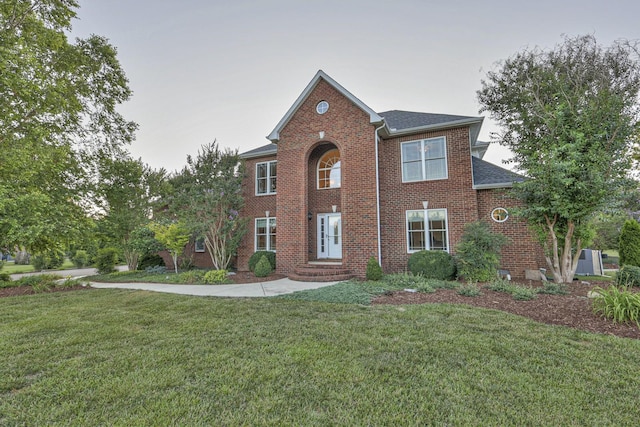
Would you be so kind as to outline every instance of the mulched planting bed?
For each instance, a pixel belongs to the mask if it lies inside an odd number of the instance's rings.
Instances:
[[[87,286],[78,285],[71,287],[56,287],[49,289],[51,290],[37,292],[33,290],[32,286],[25,286],[4,288],[0,288],[0,298],[5,297],[17,296],[24,295],[30,295],[38,293],[67,292],[66,291],[90,290],[94,288]]]
[[[372,304],[391,304],[395,305],[412,304],[439,303],[462,304],[473,306],[500,310],[523,316],[546,324],[567,326],[581,330],[630,338],[640,339],[640,330],[635,323],[623,324],[618,324],[594,314],[592,308],[592,301],[587,297],[587,293],[595,286],[607,287],[610,283],[601,283],[591,282],[587,285],[576,281],[566,287],[570,294],[564,295],[537,294],[537,298],[527,301],[514,300],[511,294],[488,290],[481,286],[481,295],[474,297],[464,296],[457,294],[457,290],[439,289],[434,293],[416,293],[404,291],[396,291],[388,295],[382,295],[373,299]],[[542,286],[539,282],[531,286]]]

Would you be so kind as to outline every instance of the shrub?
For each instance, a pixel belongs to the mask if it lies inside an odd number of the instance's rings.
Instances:
[[[514,286],[512,290],[511,294],[515,300],[519,300],[523,301],[530,300],[537,298],[537,293],[538,293],[537,289],[530,287]]]
[[[435,289],[447,287],[453,282],[449,282],[433,279],[427,279],[421,276],[418,276],[407,273],[398,273],[384,276],[384,281],[388,288],[395,289],[415,289],[420,292],[429,293],[435,292]]]
[[[190,270],[194,267],[194,263],[193,256],[192,255],[188,256],[182,256],[179,262],[179,269],[184,271],[189,270]]]
[[[139,259],[138,264],[137,270],[146,271],[148,267],[165,266],[165,263],[162,257],[157,254],[145,254]]]
[[[72,261],[77,268],[83,268],[87,266],[89,262],[89,257],[87,251],[81,250],[77,250],[72,258]]]
[[[626,220],[620,232],[619,250],[620,264],[624,266],[627,265],[640,266],[640,224],[634,220]]]
[[[204,275],[204,279],[205,283],[210,284],[219,284],[227,282],[227,270],[210,270]]]
[[[609,286],[611,287],[604,289],[597,287],[592,290],[598,295],[593,300],[592,306],[595,313],[600,315],[605,318],[621,323],[633,321],[640,327],[640,294],[631,291],[626,287]]]
[[[31,260],[35,270],[40,271],[48,269],[56,269],[62,266],[64,262],[64,252],[57,250],[52,250],[43,254],[39,254],[31,258]]]
[[[118,259],[118,252],[116,248],[107,247],[99,250],[96,257],[95,264],[99,274],[107,274],[115,271],[115,267],[117,263]]]
[[[408,264],[408,269],[415,275],[419,275],[426,278],[430,278],[442,280],[450,280],[455,276],[456,270],[455,262],[450,254],[444,251],[420,251],[412,254],[409,259]]]
[[[544,282],[544,288],[538,289],[538,293],[544,294],[557,295],[565,295],[569,293],[565,284],[560,284],[552,282]]]
[[[200,270],[191,270],[179,274],[178,280],[181,283],[191,284],[202,281],[205,275],[205,272]]]
[[[53,250],[48,252],[46,257],[47,261],[47,269],[56,269],[61,267],[64,263],[65,255],[63,251],[57,250]]]
[[[640,286],[640,267],[632,265],[625,265],[616,273],[616,284],[620,286]]]
[[[166,273],[167,269],[166,266],[162,265],[157,265],[153,266],[150,266],[145,269],[145,272],[152,274],[161,274]]]
[[[385,276],[385,281],[387,285],[393,288],[398,289],[416,289],[425,283],[426,279],[420,276],[416,276],[411,274],[405,273],[399,273],[395,274],[392,274]]]
[[[263,255],[260,259],[255,267],[254,273],[256,277],[265,277],[272,273],[272,269],[271,264],[268,259],[266,255]]]
[[[468,281],[477,282],[486,282],[492,280],[495,276],[500,264],[500,252],[502,248],[507,242],[507,238],[501,234],[493,233],[490,229],[489,225],[482,221],[478,221],[465,225],[461,241],[456,247],[456,258],[458,275]]]
[[[256,266],[262,257],[262,256],[266,256],[270,264],[272,271],[276,270],[276,256],[275,252],[267,251],[257,251],[250,257],[249,262],[249,268],[251,272],[255,272]]]
[[[463,285],[459,287],[457,292],[459,295],[471,297],[475,297],[481,295],[481,292],[477,284],[473,283],[468,283],[470,284]]]
[[[498,292],[512,293],[515,285],[511,284],[508,280],[501,278],[496,278],[490,283],[486,287],[487,289]]]
[[[32,257],[32,264],[36,272],[37,271],[41,271],[47,269],[46,265],[47,265],[45,257],[42,255],[36,255]]]
[[[7,273],[0,273],[0,282],[11,282],[12,280],[9,274]]]
[[[29,286],[36,292],[42,292],[47,291],[56,286],[56,281],[62,278],[61,276],[53,274],[42,274],[40,275],[25,276],[14,282],[15,286]]]
[[[372,256],[368,261],[366,269],[366,280],[376,281],[380,280],[383,276],[383,272],[381,267],[377,260]]]

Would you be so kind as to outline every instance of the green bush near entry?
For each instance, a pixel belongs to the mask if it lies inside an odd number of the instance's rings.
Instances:
[[[269,251],[256,251],[250,258],[248,263],[249,265],[249,270],[254,273],[256,266],[262,257],[266,256],[270,264],[272,272],[276,270],[276,253]]]
[[[408,268],[411,273],[427,278],[442,280],[450,280],[454,278],[456,273],[456,266],[453,257],[448,253],[444,251],[430,251],[424,250],[412,254],[409,259],[408,264]]]
[[[256,277],[265,277],[272,273],[272,268],[270,263],[266,255],[263,255],[260,259],[255,267],[254,273]]]
[[[372,256],[368,261],[366,269],[366,279],[373,281],[379,281],[383,276],[383,271],[380,265],[377,260]]]
[[[227,281],[227,270],[211,270],[204,274],[204,279],[205,283],[210,284],[221,284]]]

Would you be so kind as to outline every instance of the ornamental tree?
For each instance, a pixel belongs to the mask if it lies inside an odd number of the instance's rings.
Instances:
[[[246,230],[246,220],[240,218],[238,212],[243,206],[243,202],[241,184],[244,172],[244,167],[239,158],[237,151],[226,150],[222,151],[215,141],[210,144],[202,146],[195,158],[188,156],[186,167],[172,179],[173,193],[167,201],[171,213],[176,217],[184,220],[195,237],[203,236],[206,247],[215,268],[220,270],[227,269],[234,255]]]
[[[622,185],[630,167],[630,152],[638,133],[638,94],[640,90],[640,72],[637,44],[619,40],[606,49],[599,45],[593,36],[581,36],[568,38],[551,50],[527,49],[499,63],[494,71],[488,73],[478,93],[482,111],[488,111],[501,129],[491,138],[510,149],[515,155],[510,159],[529,179],[514,186],[513,194],[525,203],[518,213],[536,230],[545,249],[546,262],[556,282],[569,282],[573,279],[580,253],[590,235],[589,224],[593,214],[604,207]]]
[[[149,227],[155,234],[155,238],[163,247],[169,251],[173,261],[175,272],[178,273],[178,256],[183,252],[186,245],[189,241],[189,231],[183,222],[173,222],[164,224],[158,223],[152,223]]]

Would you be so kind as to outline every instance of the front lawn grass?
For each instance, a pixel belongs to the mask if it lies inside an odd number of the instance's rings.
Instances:
[[[36,271],[33,266],[29,264],[25,265],[16,264],[12,261],[13,262],[5,262],[5,263],[2,269],[0,269],[0,273],[14,274],[23,273],[28,273]],[[65,260],[59,270],[72,269],[76,268],[70,260],[65,258]]]
[[[640,390],[640,359],[631,356],[640,352],[640,341],[595,334],[542,324],[503,312],[454,305],[372,306],[271,299],[219,299],[123,290],[96,290],[87,292],[54,293],[0,299],[0,425],[392,425],[636,425],[639,413],[637,401]]]
[[[161,273],[152,273],[144,271],[122,271],[113,273],[91,276],[90,276],[85,279],[96,282],[117,283],[153,283],[176,284],[183,284],[187,283],[184,278],[184,273],[176,273],[172,271],[168,271]],[[190,280],[188,284],[206,284],[203,279],[199,280]]]

